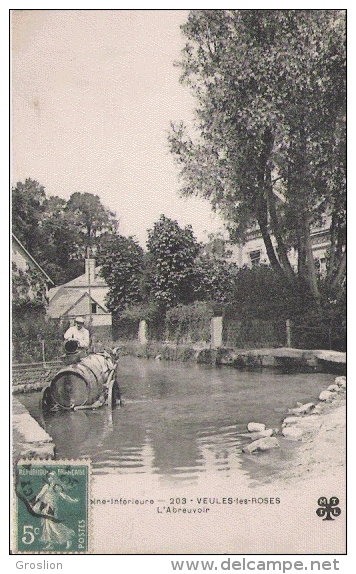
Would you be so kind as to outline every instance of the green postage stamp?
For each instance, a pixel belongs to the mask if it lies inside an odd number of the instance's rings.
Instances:
[[[90,489],[90,464],[87,460],[72,461],[30,460],[17,462],[15,473],[15,515],[16,549],[18,553],[89,553],[89,517],[88,513]]]

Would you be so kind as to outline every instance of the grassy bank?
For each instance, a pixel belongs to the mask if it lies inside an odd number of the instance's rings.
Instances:
[[[127,341],[113,344],[119,349],[119,355],[123,356],[127,355],[142,358],[171,361],[192,362],[197,362],[199,358],[199,354],[204,350],[204,346],[181,345],[177,345],[173,343],[165,342],[150,342],[145,345],[140,344],[138,341]]]

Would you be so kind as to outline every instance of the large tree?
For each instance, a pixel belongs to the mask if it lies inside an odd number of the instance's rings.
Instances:
[[[41,242],[41,223],[44,211],[44,205],[46,198],[44,187],[35,180],[28,178],[23,182],[18,182],[12,189],[12,229],[17,237],[32,254]]]
[[[87,255],[89,246],[94,255],[104,235],[117,233],[118,223],[115,213],[103,206],[98,196],[88,193],[73,193],[68,201],[57,196],[46,196],[45,188],[36,181],[29,178],[24,183],[19,182],[12,188],[12,230],[29,251],[57,284],[64,283],[76,277],[84,272],[84,260]]]
[[[200,246],[195,237],[191,226],[180,227],[177,221],[171,219],[161,214],[159,219],[148,232],[147,248],[151,257],[150,261],[151,271],[150,275],[151,281],[151,295],[162,307],[166,309],[180,303],[188,303],[194,301],[195,297],[194,286],[194,273],[195,259],[199,251]]]
[[[88,192],[83,193],[75,192],[70,197],[66,205],[66,211],[82,235],[84,243],[88,247],[96,247],[98,242],[97,240],[103,233],[116,233],[118,226],[118,222],[116,218],[116,214],[103,206],[99,197]]]
[[[322,224],[325,216],[331,216],[331,241],[329,267],[330,284],[335,284],[342,276],[345,257],[345,155],[344,151],[345,85],[345,29],[344,12],[337,10],[192,10],[182,30],[187,40],[179,65],[182,70],[181,81],[190,87],[197,103],[195,133],[191,135],[183,124],[173,125],[169,138],[171,151],[180,167],[183,184],[181,190],[184,195],[197,194],[209,199],[213,207],[224,216],[233,239],[241,242],[251,228],[258,226],[263,238],[271,266],[293,282],[296,276],[288,258],[289,248],[294,247],[298,255],[298,274],[318,303],[320,295],[313,257],[310,233],[312,228]],[[276,248],[272,240],[272,234],[276,240]]]
[[[73,219],[72,215],[66,210],[67,201],[56,196],[51,196],[45,200],[43,218],[41,223],[42,241],[36,251],[36,256],[46,269],[53,280],[58,284],[64,283],[80,275],[84,272],[85,245],[81,234]]]
[[[97,260],[101,268],[101,274],[109,287],[106,303],[109,310],[115,314],[119,315],[122,311],[132,305],[136,304],[142,300],[142,291],[141,287],[143,271],[143,251],[137,241],[134,237],[127,237],[117,234],[107,234],[102,238],[97,255]]]
[[[212,303],[226,303],[231,299],[236,281],[237,272],[237,268],[236,264],[232,263],[221,257],[211,254],[206,254],[202,253],[195,259],[195,283],[194,287],[195,297],[197,301],[206,301]]]

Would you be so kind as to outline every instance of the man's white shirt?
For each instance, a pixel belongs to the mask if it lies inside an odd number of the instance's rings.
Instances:
[[[89,331],[85,328],[83,327],[79,330],[76,325],[68,329],[64,335],[64,339],[66,340],[73,339],[78,341],[80,347],[87,348],[89,345]]]

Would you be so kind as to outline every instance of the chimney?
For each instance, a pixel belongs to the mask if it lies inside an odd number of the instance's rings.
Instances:
[[[93,284],[95,280],[95,259],[90,258],[86,258],[85,261],[85,273],[88,284]]]

